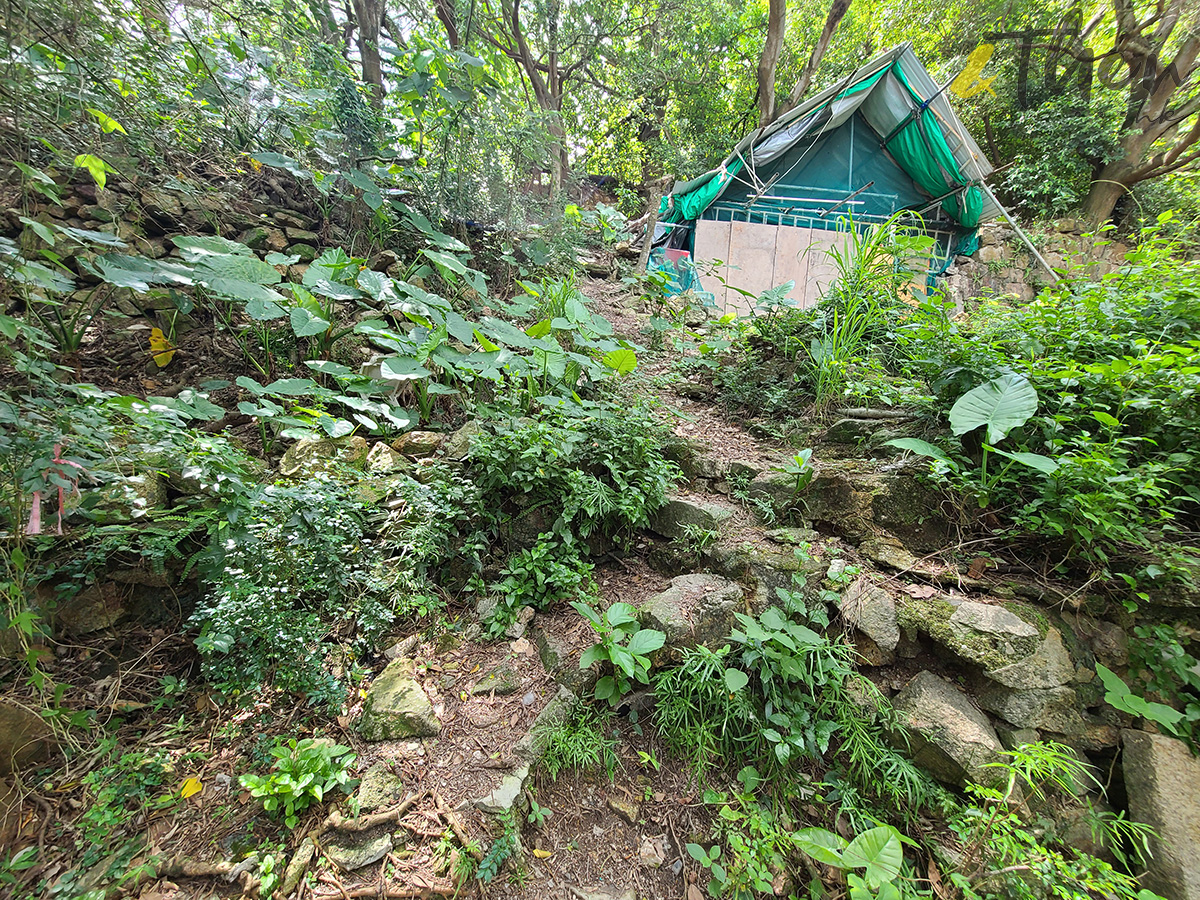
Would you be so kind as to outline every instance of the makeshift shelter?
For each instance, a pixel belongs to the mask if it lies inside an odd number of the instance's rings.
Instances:
[[[749,312],[749,301],[721,281],[756,294],[793,280],[790,297],[802,305],[814,304],[834,277],[826,250],[845,244],[847,228],[862,229],[905,209],[914,212],[908,227],[920,228],[936,239],[928,266],[930,278],[944,272],[955,254],[974,251],[977,225],[1005,213],[984,182],[993,168],[954,112],[943,88],[935,83],[907,43],[883,53],[834,86],[815,95],[768,126],[744,136],[720,167],[692,181],[677,184],[663,202],[656,243],[687,253],[700,271],[700,281],[722,308]],[[717,259],[726,264],[706,275],[706,263]]]

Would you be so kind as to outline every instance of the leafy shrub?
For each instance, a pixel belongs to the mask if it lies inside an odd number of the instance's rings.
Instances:
[[[197,642],[207,675],[222,691],[237,692],[271,681],[278,687],[329,702],[337,697],[338,684],[322,666],[322,643],[332,622],[352,625],[365,608],[377,612],[378,605],[370,603],[370,581],[378,550],[364,528],[364,504],[350,495],[348,488],[320,475],[301,486],[264,486],[249,497],[235,522],[218,533],[199,564],[207,589],[191,620],[201,630]]]
[[[599,662],[608,662],[613,674],[601,676],[593,691],[598,700],[607,700],[614,708],[630,690],[634,681],[649,684],[650,655],[662,647],[666,636],[658,630],[640,628],[636,609],[628,603],[621,602],[613,603],[602,615],[584,603],[578,602],[571,604],[588,622],[599,637],[598,642],[582,653],[579,666],[584,670]]]
[[[350,748],[322,739],[306,739],[299,741],[293,738],[284,744],[278,744],[269,751],[274,760],[271,775],[264,777],[248,774],[240,776],[240,785],[249,790],[252,796],[262,800],[265,811],[282,816],[288,829],[295,828],[299,820],[298,814],[313,804],[322,802],[327,794],[336,789],[348,794],[354,789],[349,777],[349,770],[355,758]]]

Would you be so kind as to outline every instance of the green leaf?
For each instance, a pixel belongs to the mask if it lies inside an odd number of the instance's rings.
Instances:
[[[536,339],[543,338],[551,332],[552,328],[552,323],[550,319],[545,319],[525,329],[525,334],[532,338]]]
[[[619,375],[624,375],[633,371],[637,366],[637,357],[633,350],[626,348],[619,348],[604,355],[600,361]]]
[[[180,252],[186,262],[199,262],[207,257],[233,255],[252,256],[252,251],[246,245],[217,236],[178,236],[171,239],[173,244]]]
[[[710,861],[707,851],[701,845],[694,843],[687,843],[686,849],[690,856],[697,862],[706,867],[709,865]]]
[[[398,381],[412,380],[426,377],[430,375],[430,371],[421,366],[416,360],[407,357],[395,356],[383,360],[381,364],[381,377],[387,380]]]
[[[81,168],[87,168],[99,190],[103,190],[106,185],[107,173],[116,171],[100,157],[92,154],[80,154],[75,157],[74,166]]]
[[[330,327],[330,322],[323,318],[302,307],[295,307],[290,310],[289,317],[292,330],[297,337],[307,337],[325,333]]]
[[[627,645],[628,651],[637,656],[646,656],[662,647],[665,642],[665,633],[651,629],[643,629],[634,634]]]
[[[732,668],[726,668],[724,675],[724,681],[727,689],[731,692],[735,693],[740,691],[746,687],[749,682],[749,676],[744,672],[738,669]]]
[[[881,883],[893,881],[899,876],[903,863],[903,848],[895,828],[888,826],[879,826],[860,834],[847,846],[842,855],[844,866],[854,868],[865,868],[865,878],[872,888],[878,888]]]
[[[100,110],[93,108],[87,108],[87,112],[97,119],[103,133],[106,134],[117,132],[128,135],[125,128],[115,119]]]
[[[1097,421],[1111,428],[1120,428],[1120,421],[1108,413],[1094,409],[1091,414]]]
[[[1038,405],[1037,393],[1030,381],[1022,375],[1007,374],[977,387],[962,396],[951,408],[949,416],[952,432],[958,437],[977,428],[986,426],[986,440],[993,444],[998,443],[1014,428],[1024,424],[1036,412]]]
[[[47,225],[24,216],[19,216],[19,221],[26,225],[42,240],[48,245],[53,246],[56,242],[56,236]]]
[[[813,827],[796,831],[792,837],[797,847],[815,861],[837,868],[845,868],[842,852],[848,845],[846,840],[834,833],[822,828]]]
[[[989,447],[990,452],[1015,461],[1048,475],[1052,474],[1058,470],[1059,465],[1056,460],[1042,455],[1030,452],[1010,452],[997,449],[993,447]]]
[[[609,625],[613,627],[618,627],[627,623],[637,622],[638,617],[636,608],[629,604],[624,602],[618,602],[611,605],[606,613],[606,617]]]
[[[884,446],[892,446],[924,456],[936,459],[956,466],[951,458],[940,448],[926,441],[915,438],[899,438],[886,441]]]
[[[245,307],[246,314],[252,319],[259,321],[269,321],[287,316],[289,312],[277,303],[257,297],[248,300]]]

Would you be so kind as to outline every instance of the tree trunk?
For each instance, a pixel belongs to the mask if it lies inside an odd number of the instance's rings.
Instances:
[[[766,127],[776,118],[775,85],[775,77],[776,69],[783,45],[787,15],[786,0],[769,0],[769,10],[768,29],[757,68],[759,127]]]
[[[1111,218],[1117,202],[1131,187],[1126,181],[1132,173],[1132,168],[1125,159],[1114,161],[1104,166],[1093,181],[1082,207],[1082,215],[1093,228],[1098,227]]]
[[[779,115],[797,106],[807,91],[826,52],[834,34],[849,8],[853,0],[833,0],[826,18],[822,32],[799,78],[790,95],[788,103],[779,111]]]
[[[358,23],[357,43],[361,59],[363,81],[371,85],[373,103],[378,109],[381,105],[384,94],[379,40],[382,28],[383,12],[383,0],[354,0],[355,15]]]

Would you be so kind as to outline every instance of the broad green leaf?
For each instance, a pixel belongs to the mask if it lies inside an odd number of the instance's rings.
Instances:
[[[196,276],[206,282],[249,282],[262,285],[275,285],[280,283],[282,279],[278,269],[253,256],[237,254],[221,254],[219,255],[207,255],[201,258],[196,268]]]
[[[637,367],[637,357],[633,350],[626,348],[620,348],[604,355],[601,360],[603,364],[619,375],[629,374]]]
[[[120,122],[103,112],[97,109],[88,107],[87,112],[97,119],[103,133],[107,134],[115,132],[119,132],[127,135],[127,132]]]
[[[173,243],[187,262],[198,262],[207,257],[216,256],[236,255],[251,256],[252,252],[246,245],[217,236],[178,236],[171,239]]]
[[[316,384],[310,379],[302,378],[286,378],[276,380],[265,387],[266,391],[275,395],[294,396],[305,396],[310,395],[320,390]]]
[[[637,656],[646,656],[662,647],[665,642],[665,636],[663,632],[650,629],[644,629],[633,635],[627,646],[629,651]]]
[[[685,848],[689,854],[695,861],[700,863],[706,867],[709,865],[710,861],[707,851],[701,846],[695,843],[688,843]]]
[[[425,248],[420,252],[425,256],[435,263],[440,269],[444,269],[456,274],[466,277],[468,273],[467,266],[457,257],[451,254],[442,251]]]
[[[383,360],[381,364],[381,377],[388,380],[403,381],[417,379],[426,377],[430,374],[429,370],[421,366],[417,361],[407,357],[394,356]]]
[[[633,655],[625,648],[619,645],[613,645],[610,649],[610,660],[617,668],[621,669],[628,678],[634,678],[637,668],[637,663]]]
[[[731,692],[738,692],[745,688],[749,681],[749,676],[744,672],[738,669],[732,668],[726,668],[724,675],[724,681],[727,689]]]
[[[552,320],[546,319],[532,325],[525,329],[525,334],[532,338],[537,339],[543,338],[551,332],[552,328]]]
[[[127,246],[125,242],[115,235],[108,232],[58,225],[54,227],[62,234],[81,243],[92,243],[119,248],[123,248]]]
[[[611,605],[606,613],[606,617],[609,625],[613,627],[617,627],[623,624],[637,621],[637,612],[636,608],[629,604],[624,602],[618,602]]]
[[[837,868],[845,868],[842,852],[848,845],[847,841],[838,835],[823,828],[812,827],[797,831],[792,836],[797,847],[815,861]]]
[[[1058,470],[1059,465],[1056,460],[1042,455],[1030,452],[1009,452],[990,447],[990,452],[1015,461],[1048,475],[1052,474]]]
[[[42,240],[48,245],[53,246],[56,242],[56,237],[54,233],[47,225],[25,216],[19,216],[19,221],[28,227]]]
[[[329,322],[304,307],[295,307],[290,310],[289,317],[292,330],[297,337],[307,337],[325,333],[331,327]]]
[[[247,301],[245,308],[246,314],[252,319],[259,321],[268,321],[284,317],[288,314],[287,310],[277,303],[255,297]]]
[[[597,643],[583,652],[580,658],[579,669],[588,669],[596,662],[606,658],[603,647]]]
[[[872,888],[878,888],[880,884],[892,881],[899,876],[903,863],[903,848],[896,830],[889,826],[880,826],[859,834],[846,848],[842,855],[844,866],[854,868],[865,868],[864,876]]]
[[[1120,423],[1118,419],[1106,412],[1097,410],[1093,410],[1091,414],[1096,420],[1110,428],[1116,428],[1120,427]]]
[[[952,432],[958,437],[977,428],[986,426],[986,440],[992,444],[998,443],[1014,428],[1024,424],[1034,415],[1038,406],[1037,392],[1028,379],[1021,375],[1007,374],[977,387],[962,396],[951,408],[949,416]]]
[[[915,453],[919,455],[929,457],[954,465],[953,460],[940,448],[923,440],[915,438],[898,438],[886,441],[884,446],[892,446]]]

